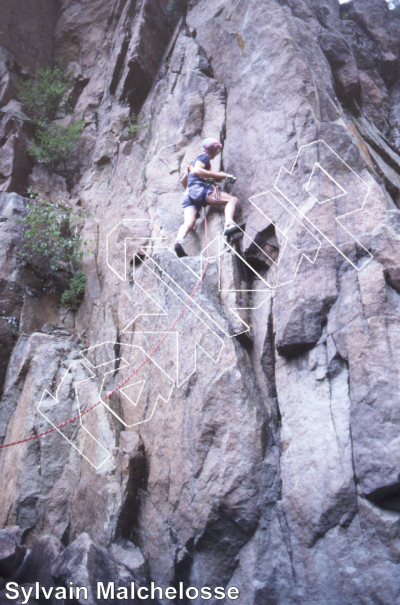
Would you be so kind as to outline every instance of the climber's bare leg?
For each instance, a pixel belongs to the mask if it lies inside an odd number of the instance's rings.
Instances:
[[[209,194],[207,198],[207,205],[225,205],[225,219],[226,225],[232,225],[234,221],[233,220],[234,215],[238,202],[237,198],[225,192],[221,192],[219,200],[216,200],[213,194]]]
[[[186,207],[184,210],[184,222],[179,229],[177,235],[177,240],[182,242],[190,230],[191,231],[194,227],[198,212],[196,208],[192,207]]]

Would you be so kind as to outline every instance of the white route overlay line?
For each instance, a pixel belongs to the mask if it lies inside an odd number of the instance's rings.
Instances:
[[[167,404],[171,396],[175,383],[152,357],[147,362],[151,362],[164,376],[170,384],[170,390],[167,398],[162,397],[159,393],[154,403],[149,417],[134,423],[129,424],[124,421],[115,410],[110,407],[107,400],[101,402],[127,429],[142,424],[151,420],[160,398]],[[100,344],[90,347],[80,353],[88,363],[92,363],[83,355],[97,348],[107,345],[112,345],[119,344],[129,350],[134,350],[142,352],[143,356],[146,357],[147,353],[141,346],[122,343],[118,343],[111,341],[106,341]],[[133,363],[126,361],[125,357],[121,357],[92,367],[96,369],[115,364],[116,361],[122,361],[126,364],[119,367],[120,370],[130,366],[134,369]],[[98,401],[107,394],[107,390],[103,394],[104,383],[108,376],[115,373],[115,367],[111,370],[104,372],[98,396]],[[137,382],[128,382],[121,391],[125,390],[130,387],[145,381],[131,378]],[[130,400],[133,406],[136,407],[143,389],[143,386],[135,404],[124,392],[125,397]],[[135,365],[140,365],[138,361]],[[90,377],[85,380],[90,380]]]
[[[174,334],[175,340],[176,377],[174,381],[175,385],[179,388],[197,371],[197,359],[198,349],[202,350],[214,363],[218,363],[225,345],[221,337],[206,324],[203,318],[188,305],[184,313],[192,312],[208,330],[211,330],[220,342],[220,347],[217,356],[214,357],[197,342],[195,343],[194,354],[195,368],[182,382],[179,382],[179,333],[174,330],[170,332],[170,336]],[[158,307],[162,309],[162,313],[157,314],[153,313],[138,313],[125,327],[122,331],[123,334],[148,335],[153,335],[158,334],[161,339],[166,334],[168,330],[162,331],[145,331],[129,330],[139,317],[146,315],[149,316],[167,316],[168,314],[161,306],[141,285],[137,279],[134,279],[134,283],[139,287],[141,291],[153,301]],[[155,264],[162,274],[166,275],[183,293],[183,297],[179,298],[178,294],[147,264],[146,269],[150,271],[155,279],[161,281],[164,287],[168,289],[182,304],[185,304],[189,296],[185,291],[181,289],[177,283],[149,256],[144,248],[141,248],[142,253]],[[177,258],[174,251],[170,248],[166,247],[162,247],[159,251],[169,250],[174,256],[176,261],[183,262]],[[185,265],[186,269],[189,269],[196,279],[200,277],[189,267]],[[135,258],[139,260],[142,265],[145,261],[137,255]],[[136,277],[136,267],[134,262],[134,277]]]
[[[174,382],[174,386],[181,388],[185,382],[187,382],[190,378],[197,370],[197,362],[198,348],[202,351],[215,363],[219,362],[222,353],[225,345],[222,339],[217,336],[221,341],[221,346],[219,351],[217,357],[213,357],[207,350],[198,343],[195,343],[194,354],[194,369],[185,379],[179,382],[179,333],[172,331],[168,334],[175,337],[176,365],[176,379],[172,379],[172,377],[167,374]],[[148,335],[159,335],[160,339],[168,332],[155,331],[151,332],[147,331],[134,331],[130,332],[125,330],[122,331],[127,334]]]
[[[94,366],[84,354],[94,349],[106,345],[121,344],[108,341],[81,351],[84,360],[76,360],[71,363],[65,372],[57,388],[55,395],[53,395],[45,388],[37,407],[38,411],[77,452],[90,464],[97,470],[111,458],[111,452],[98,441],[90,431],[84,425],[82,421],[82,414],[88,406],[81,404],[78,390],[79,386],[88,381],[95,386],[94,381],[97,377],[93,369],[97,370],[107,366],[114,365],[116,361],[122,362],[118,369],[123,369],[133,365],[123,357],[105,362]],[[71,369],[78,364],[89,372],[89,376],[80,380],[74,382],[75,398],[78,408],[79,423],[81,427],[104,453],[105,457],[103,461],[96,465],[93,461],[89,459],[81,449],[63,433],[42,409],[45,402],[49,397],[55,404],[59,405],[61,398],[58,393],[62,387],[65,380]],[[100,399],[108,393],[102,393],[105,381],[109,375],[114,373],[114,369],[104,372],[100,387],[96,387],[96,402],[101,400],[101,404],[108,410],[127,428],[142,424],[151,420],[160,399],[167,403],[171,397],[175,384],[161,367],[153,360],[153,359],[149,359],[165,377],[170,384],[170,388],[167,398],[159,394],[152,406],[151,412],[148,418],[131,424],[125,422],[114,409],[113,410],[107,402]],[[130,402],[133,407],[137,407],[144,386],[145,380],[140,380],[135,382],[130,382],[120,390],[126,399]],[[139,392],[136,403],[123,391],[128,388],[142,383],[142,387]],[[137,345],[133,345],[123,344],[128,349],[134,349],[141,352],[145,356],[147,355],[143,348]]]
[[[387,320],[395,320],[400,322],[400,318],[399,316],[391,315],[383,314],[385,315],[381,315],[373,316],[367,319],[367,323],[369,323],[373,320],[379,319],[380,320],[384,319]]]
[[[290,171],[285,168],[287,167],[282,166],[275,182],[274,187],[300,214],[306,220],[354,267],[357,271],[361,270],[374,257],[340,221],[343,218],[355,213],[363,210],[367,199],[371,189],[369,185],[334,151],[323,139],[320,139],[308,144],[301,146],[299,149]],[[353,174],[353,175],[367,187],[367,192],[365,196],[361,207],[334,218],[340,225],[350,236],[367,254],[369,258],[361,267],[357,267],[314,223],[293,203],[277,185],[283,171],[287,174],[292,175],[298,160],[301,151],[306,148],[320,143],[324,144]],[[320,167],[327,176],[343,191],[345,191],[325,169],[317,162],[315,164],[307,186],[307,191],[312,197],[318,201],[308,190],[312,176],[316,166]],[[335,196],[333,199],[344,196],[346,192],[339,196]],[[325,200],[324,203],[330,200]]]
[[[311,264],[315,264],[319,252],[322,244],[297,218],[272,192],[267,191],[248,198],[251,203],[270,223],[274,225],[275,229],[278,230],[284,239],[284,244],[280,251],[277,261],[273,259],[248,236],[252,243],[254,245],[267,256],[270,261],[277,267],[278,267],[284,255],[289,239],[289,238],[269,216],[253,201],[258,197],[268,194],[272,196],[284,209],[287,212],[293,217],[294,221],[300,225],[302,229],[306,230],[311,237],[316,241],[317,249],[314,254],[314,258],[310,255],[304,252],[303,251],[295,269],[293,278],[277,285],[274,285],[266,282],[271,289],[275,289],[293,282],[296,278],[303,258],[307,259]]]
[[[127,252],[128,242],[138,240],[148,239],[150,243],[140,249],[145,248],[151,245],[151,242],[158,241],[163,241],[167,239],[166,236],[161,235],[158,237],[151,237],[151,235],[129,236],[124,238],[124,275],[119,274],[109,262],[110,246],[109,240],[112,234],[122,225],[129,223],[146,223],[149,227],[153,222],[149,219],[123,219],[106,235],[106,263],[109,268],[116,274],[118,278],[125,282],[127,281]]]
[[[192,299],[190,305],[195,305],[197,312],[190,306],[188,307],[198,318],[203,323],[205,323],[201,316],[203,313],[207,318],[208,320],[215,324],[218,330],[223,332],[224,336],[231,338],[238,335],[239,333],[231,334],[226,330],[222,324],[218,324],[215,319],[205,310],[201,306],[199,303]],[[157,268],[159,272],[167,277],[176,287],[182,294],[181,302],[185,303],[190,294],[179,285],[177,281],[172,278],[154,259],[145,253],[148,260],[152,262]],[[245,261],[247,265],[268,288],[268,298],[270,298],[272,294],[266,281]],[[163,280],[161,280],[160,276],[148,266],[146,267],[153,272],[156,278],[162,281],[164,285],[168,288],[177,296],[176,292]],[[236,289],[232,290],[225,290],[231,292],[257,292],[261,290],[249,290]],[[245,325],[247,332],[250,328],[249,325],[235,313],[243,324]],[[229,246],[233,253],[243,261],[244,260],[234,249]],[[211,241],[213,242],[218,239],[225,244],[224,240],[219,236]],[[172,253],[171,254],[175,255],[175,252],[170,248],[164,248]],[[230,307],[229,310],[233,312],[238,307]],[[201,253],[201,258],[204,258],[204,249]],[[220,285],[220,273],[219,276],[219,290],[222,291]],[[189,270],[196,275],[192,269]],[[181,263],[181,259],[177,259]],[[211,329],[208,325],[207,329]],[[220,336],[215,332],[216,336]],[[129,325],[133,324],[131,321]]]
[[[97,470],[111,457],[111,453],[97,440],[83,424],[81,410],[79,403],[78,393],[77,389],[78,385],[87,380],[95,377],[94,372],[85,364],[80,359],[71,363],[62,378],[56,390],[55,395],[53,395],[46,389],[44,390],[37,408],[38,411],[57,431],[83,458]],[[76,382],[74,386],[75,390],[75,396],[78,406],[79,421],[81,426],[105,453],[106,457],[97,467],[60,429],[56,428],[56,426],[52,421],[41,409],[41,407],[44,402],[43,400],[50,397],[56,404],[60,404],[59,391],[72,367],[79,364],[84,367],[91,375],[89,378],[85,378]]]
[[[319,162],[316,162],[314,166],[307,185],[305,190],[320,204],[322,204],[335,199],[342,197],[348,193],[321,165]],[[321,202],[313,195],[310,189],[311,182],[316,168],[318,168],[326,174],[330,180],[332,180],[334,183],[342,192],[341,194],[328,198]]]
[[[282,166],[275,182],[274,187],[292,207],[356,269],[360,270],[374,257],[350,232],[339,220],[363,209],[371,187],[354,172],[351,168],[326,142],[321,139],[300,147],[290,171]],[[366,252],[369,257],[362,267],[357,267],[277,186],[282,173],[292,175],[302,150],[318,143],[324,144],[368,189],[360,208],[345,213],[335,219],[357,244]],[[174,334],[176,341],[177,377],[174,381],[152,358],[148,359],[170,382],[171,386],[167,399],[159,394],[153,406],[149,418],[128,425],[105,401],[100,402],[127,428],[147,422],[152,418],[160,398],[165,402],[169,401],[175,386],[180,386],[189,379],[197,369],[197,348],[201,349],[214,363],[218,363],[225,345],[220,335],[207,324],[201,315],[205,315],[209,321],[214,324],[220,333],[229,338],[242,334],[250,330],[250,326],[235,311],[253,310],[258,309],[270,299],[273,289],[293,282],[297,275],[303,258],[314,264],[321,248],[322,244],[272,192],[268,190],[250,198],[251,203],[280,233],[284,239],[284,245],[276,262],[244,231],[240,229],[246,238],[276,266],[280,263],[290,239],[269,216],[262,211],[255,201],[259,196],[270,194],[317,243],[317,248],[313,256],[303,252],[297,265],[293,278],[277,286],[272,286],[229,244],[221,236],[217,236],[200,253],[201,268],[208,248],[217,241],[220,251],[215,260],[218,260],[218,287],[220,292],[245,293],[266,292],[266,297],[258,306],[238,307],[229,307],[230,311],[244,324],[245,328],[241,333],[230,334],[220,325],[193,299],[186,310],[193,313],[221,342],[221,347],[215,359],[199,343],[195,342],[195,369],[180,385],[178,380],[179,370],[178,362],[179,334],[173,330],[170,334]],[[147,239],[149,243],[139,247],[145,258],[156,266],[159,272],[173,282],[179,294],[168,285],[147,263],[146,266],[184,305],[189,295],[148,253],[148,248],[155,242],[165,240],[166,236],[153,237],[149,235],[129,236],[124,238],[124,267],[122,275],[110,264],[110,237],[119,227],[129,223],[145,223],[150,227],[151,223],[150,219],[123,219],[106,235],[106,264],[122,282],[127,282],[127,250],[129,242]],[[267,287],[262,289],[221,289],[221,255],[227,250],[238,257],[256,276]],[[63,376],[54,397],[46,388],[38,405],[38,412],[55,428],[54,424],[41,409],[44,398],[50,397],[59,405],[59,390],[73,365],[81,364],[91,375],[75,383],[75,389],[80,425],[101,449],[107,457],[97,466],[69,439],[59,429],[55,429],[97,470],[111,457],[111,453],[98,441],[82,423],[82,411],[77,388],[81,384],[97,377],[91,368],[99,369],[112,363],[108,362],[95,366],[84,357],[90,368],[82,361],[73,361]],[[306,187],[306,192],[321,205],[348,194],[345,190],[323,167],[319,162],[315,163]],[[342,193],[320,202],[310,191],[311,181],[317,168],[323,172],[338,188]],[[143,391],[145,380],[139,380],[123,387],[120,392],[132,406],[136,407]],[[140,313],[123,329],[123,333],[129,334],[128,328],[141,316],[166,316],[167,312],[135,279],[135,284],[160,309],[160,313]],[[146,355],[142,346],[106,341],[82,351],[81,355],[103,345],[117,344],[139,350]],[[124,392],[128,388],[137,385],[142,385],[135,402]],[[105,381],[108,375],[114,373],[114,369],[104,373],[99,392],[98,400],[100,400]],[[158,334],[162,337],[166,332],[159,331],[147,332],[143,331],[136,334]],[[180,259],[175,259],[180,262],[198,278],[201,277]],[[118,361],[125,363],[118,369],[123,369],[130,365],[123,356]],[[168,250],[175,255],[174,251],[167,246],[161,250]],[[142,257],[132,255],[137,258],[144,264]],[[214,262],[211,256],[208,262]]]

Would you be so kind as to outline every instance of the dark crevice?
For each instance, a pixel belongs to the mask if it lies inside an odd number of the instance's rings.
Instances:
[[[197,553],[204,557],[205,553],[209,559],[219,563],[220,575],[220,585],[224,586],[230,579],[239,562],[238,553],[254,534],[257,524],[247,530],[243,529],[235,520],[228,516],[221,505],[211,516],[202,535],[195,544],[192,537],[178,552],[175,567],[174,585],[176,589],[181,581],[184,586],[184,596],[186,587],[194,584],[191,575],[192,566]],[[183,600],[177,599],[176,603],[183,605],[191,603],[185,596]]]
[[[134,275],[133,264],[133,260],[131,260],[129,264],[128,282],[131,287],[134,285]],[[136,263],[136,256],[135,259],[135,267],[137,266]]]
[[[130,37],[126,36],[123,41],[121,45],[120,51],[118,54],[109,88],[111,96],[114,95],[119,81],[128,49],[129,45],[129,38]]]
[[[71,111],[73,111],[83,91],[89,82],[89,78],[81,78],[83,79],[75,80],[73,88],[68,99],[67,104]]]
[[[238,278],[239,285],[244,281],[247,285],[247,289],[251,290],[251,284],[253,280],[254,275],[249,269],[247,265],[242,260],[242,254],[240,249],[239,240],[233,239],[231,243],[232,247],[236,250],[237,255],[234,256],[234,261]],[[253,340],[251,335],[249,331],[248,331],[234,335],[235,337],[245,350],[247,354],[251,353],[253,346]]]
[[[62,538],[61,539],[62,544],[67,548],[70,542],[70,523],[69,523],[63,534]]]
[[[395,292],[400,293],[400,289],[398,283],[392,279],[391,274],[389,269],[384,268],[383,271],[386,283],[392,288]]]
[[[271,267],[272,263],[278,259],[279,255],[279,244],[276,237],[275,226],[272,224],[265,229],[255,235],[252,242],[244,251],[245,258],[251,267],[258,272],[262,271],[266,271]]]
[[[114,345],[114,353],[115,357],[114,366],[114,376],[117,374],[120,366],[121,361],[120,356],[120,351],[121,347],[120,342],[119,343],[120,338],[118,334],[117,339],[117,341]]]
[[[128,63],[128,72],[124,82],[123,91],[122,90],[121,100],[129,104],[131,114],[135,114],[138,115],[143,104],[144,103],[149,92],[152,84],[149,80],[145,72],[136,59],[131,59]]]
[[[248,332],[244,332],[239,334],[235,334],[235,337],[245,350],[249,352],[252,350],[253,346],[253,341],[251,337]]]
[[[135,257],[135,267],[140,267],[145,259],[146,258],[145,254],[136,254]]]
[[[178,551],[175,558],[175,571],[173,585],[179,594],[178,588],[181,581],[186,589],[190,584],[190,574],[193,562],[194,546],[194,538],[192,537],[186,542],[185,546]],[[177,599],[177,603],[186,603],[188,602],[186,598],[182,600]]]
[[[331,380],[336,377],[346,369],[348,369],[348,364],[345,359],[343,359],[339,353],[336,353],[329,363],[327,374],[328,378]]]
[[[261,359],[261,366],[267,379],[267,383],[268,393],[271,398],[276,398],[277,396],[275,373],[275,335],[274,331],[272,313],[269,314],[268,322],[267,334]]]
[[[390,486],[386,486],[379,488],[372,493],[366,496],[366,498],[382,509],[389,510],[396,512],[400,512],[400,480],[394,484]]]
[[[142,443],[135,456],[130,458],[129,463],[129,472],[124,502],[121,507],[116,529],[115,539],[126,539],[137,543],[138,537],[138,523],[143,500],[147,493],[147,484],[150,471],[148,461],[143,444]]]
[[[316,340],[312,342],[296,342],[279,346],[277,346],[277,350],[279,355],[286,358],[288,360],[294,359],[294,358],[306,353],[315,347],[318,341]]]

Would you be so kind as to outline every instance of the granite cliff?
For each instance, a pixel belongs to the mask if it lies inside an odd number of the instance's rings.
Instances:
[[[189,0],[186,4],[164,0],[1,0],[0,71],[1,386],[0,433],[4,444],[33,435],[78,415],[127,378],[171,326],[198,280],[209,252],[207,271],[193,301],[153,357],[121,391],[60,431],[0,451],[0,577],[26,583],[90,585],[90,602],[97,602],[93,584],[99,579],[120,583],[153,581],[159,586],[236,586],[243,605],[395,605],[400,595],[400,99],[400,21],[389,12],[385,0],[355,0],[340,7],[338,0]],[[83,234],[98,241],[97,253],[83,259],[87,282],[84,301],[75,314],[62,307],[58,286],[18,260],[20,241],[17,218],[25,214],[28,187],[90,213]],[[74,114],[86,123],[77,154],[73,178],[67,180],[33,161],[24,153],[30,132],[18,94],[19,84],[54,57],[65,58],[73,77],[70,93]],[[181,221],[179,177],[207,135],[224,142],[223,155],[214,163],[238,178],[228,190],[240,199],[238,219],[246,221],[246,233],[226,246],[220,239],[224,215],[211,209],[186,241],[191,256],[182,263],[170,250]],[[146,129],[127,137],[127,117],[140,112]]]

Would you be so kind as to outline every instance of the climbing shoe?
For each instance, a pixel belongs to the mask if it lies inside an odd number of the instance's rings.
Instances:
[[[225,228],[224,232],[224,236],[230,236],[240,232],[245,228],[246,224],[247,223],[242,223],[238,225],[234,224],[232,226]]]
[[[175,244],[175,251],[178,257],[180,258],[188,256],[185,252],[183,248],[181,243],[178,240]]]

